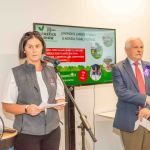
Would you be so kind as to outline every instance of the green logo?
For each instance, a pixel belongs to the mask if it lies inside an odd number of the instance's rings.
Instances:
[[[44,29],[44,25],[42,25],[37,28],[41,31],[45,30]]]

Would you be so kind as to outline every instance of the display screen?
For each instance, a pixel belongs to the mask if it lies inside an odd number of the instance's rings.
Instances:
[[[46,55],[58,59],[61,63],[57,67],[58,71],[60,72],[61,76],[66,84],[66,85],[71,86],[90,85],[97,84],[108,83],[112,82],[112,67],[116,60],[116,33],[115,29],[98,28],[88,27],[69,26],[65,25],[44,24],[40,23],[33,23],[34,30],[39,31],[45,41],[46,45]]]

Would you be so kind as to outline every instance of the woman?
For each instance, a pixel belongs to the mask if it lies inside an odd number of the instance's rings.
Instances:
[[[101,77],[101,70],[99,65],[97,64],[95,64],[91,66],[90,75],[90,76],[92,79],[93,80],[98,81]]]
[[[47,109],[43,110],[40,106],[44,103],[56,103],[65,101],[64,87],[60,79],[57,75],[53,67],[47,66],[46,63],[41,62],[41,56],[45,51],[45,43],[43,39],[39,33],[35,31],[31,32],[28,32],[24,34],[20,42],[19,47],[19,58],[22,59],[26,58],[26,62],[23,64],[12,69],[10,75],[10,79],[7,90],[5,92],[5,97],[2,103],[4,110],[15,115],[14,127],[18,132],[15,142],[15,150],[58,150],[60,141],[60,132],[58,110],[64,109],[64,105],[58,106],[52,109]]]

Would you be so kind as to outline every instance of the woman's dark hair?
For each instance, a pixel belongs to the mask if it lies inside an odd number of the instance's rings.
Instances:
[[[100,65],[96,64],[95,64],[91,66],[94,71],[96,67],[97,70],[100,69]]]
[[[42,37],[39,32],[35,31],[31,32],[26,32],[22,37],[19,44],[19,57],[20,59],[25,58],[26,58],[26,55],[24,51],[26,50],[24,49],[27,42],[29,40],[34,37],[40,40],[43,46],[42,54],[44,54],[46,49],[46,45]]]

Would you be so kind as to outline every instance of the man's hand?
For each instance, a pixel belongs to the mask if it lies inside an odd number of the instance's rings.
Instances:
[[[139,111],[138,117],[140,120],[141,122],[143,118],[144,118],[148,119],[150,116],[150,110],[146,108],[141,108]]]

